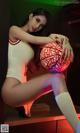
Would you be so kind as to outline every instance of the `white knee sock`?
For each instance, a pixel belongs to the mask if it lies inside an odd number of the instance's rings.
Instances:
[[[77,125],[76,129],[76,133],[80,133],[80,121]]]
[[[60,109],[66,118],[69,122],[73,128],[75,131],[79,122],[79,120],[77,116],[76,111],[73,104],[72,100],[68,92],[64,92],[60,94],[56,96],[55,95],[55,99]],[[79,126],[78,128],[80,128]]]

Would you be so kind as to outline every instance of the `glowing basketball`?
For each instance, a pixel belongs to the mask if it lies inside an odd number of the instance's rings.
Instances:
[[[40,56],[40,60],[43,67],[51,72],[61,72],[68,68],[68,67],[70,64],[71,59],[69,60],[64,61],[61,57],[62,56],[62,52],[63,48],[62,50],[62,45],[58,44],[54,42],[50,43],[49,43],[45,45],[41,51]]]

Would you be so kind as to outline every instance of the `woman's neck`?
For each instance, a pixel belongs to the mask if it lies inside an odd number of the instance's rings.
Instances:
[[[23,31],[24,30],[26,32],[28,32],[28,25],[25,25],[21,27]]]

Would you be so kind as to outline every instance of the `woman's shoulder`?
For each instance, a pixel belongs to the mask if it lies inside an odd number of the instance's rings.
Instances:
[[[11,31],[21,29],[19,26],[13,25],[12,25],[9,30],[10,33]]]
[[[10,27],[9,32],[9,40],[13,40],[12,41],[16,40],[20,40],[20,37],[19,39],[17,34],[20,34],[21,32],[21,28],[15,25],[14,25]]]

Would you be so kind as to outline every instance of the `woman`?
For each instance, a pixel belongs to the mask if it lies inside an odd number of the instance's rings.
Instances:
[[[6,79],[2,88],[2,97],[5,103],[11,106],[16,107],[20,106],[28,102],[43,91],[43,88],[45,88],[50,85],[51,85],[55,96],[55,99],[59,107],[71,125],[76,132],[77,133],[79,133],[80,126],[78,116],[77,118],[76,112],[73,105],[72,101],[67,89],[64,76],[61,72],[61,74],[54,74],[48,73],[32,79],[26,82],[25,75],[25,65],[29,65],[28,64],[33,57],[34,56],[34,52],[30,44],[40,45],[41,47],[45,45],[47,43],[52,42],[55,38],[56,34],[52,34],[48,37],[34,36],[28,33],[32,32],[36,32],[39,31],[46,25],[48,20],[47,21],[48,14],[47,12],[41,9],[37,9],[30,14],[29,13],[29,18],[25,25],[21,27],[15,26],[11,26],[9,33],[9,41],[8,60],[8,69],[6,77]],[[63,44],[64,52],[63,50],[64,60],[69,58],[69,56],[73,56],[73,54],[71,46],[66,44],[68,40],[65,36],[57,35],[61,42],[62,42],[63,39]]]

